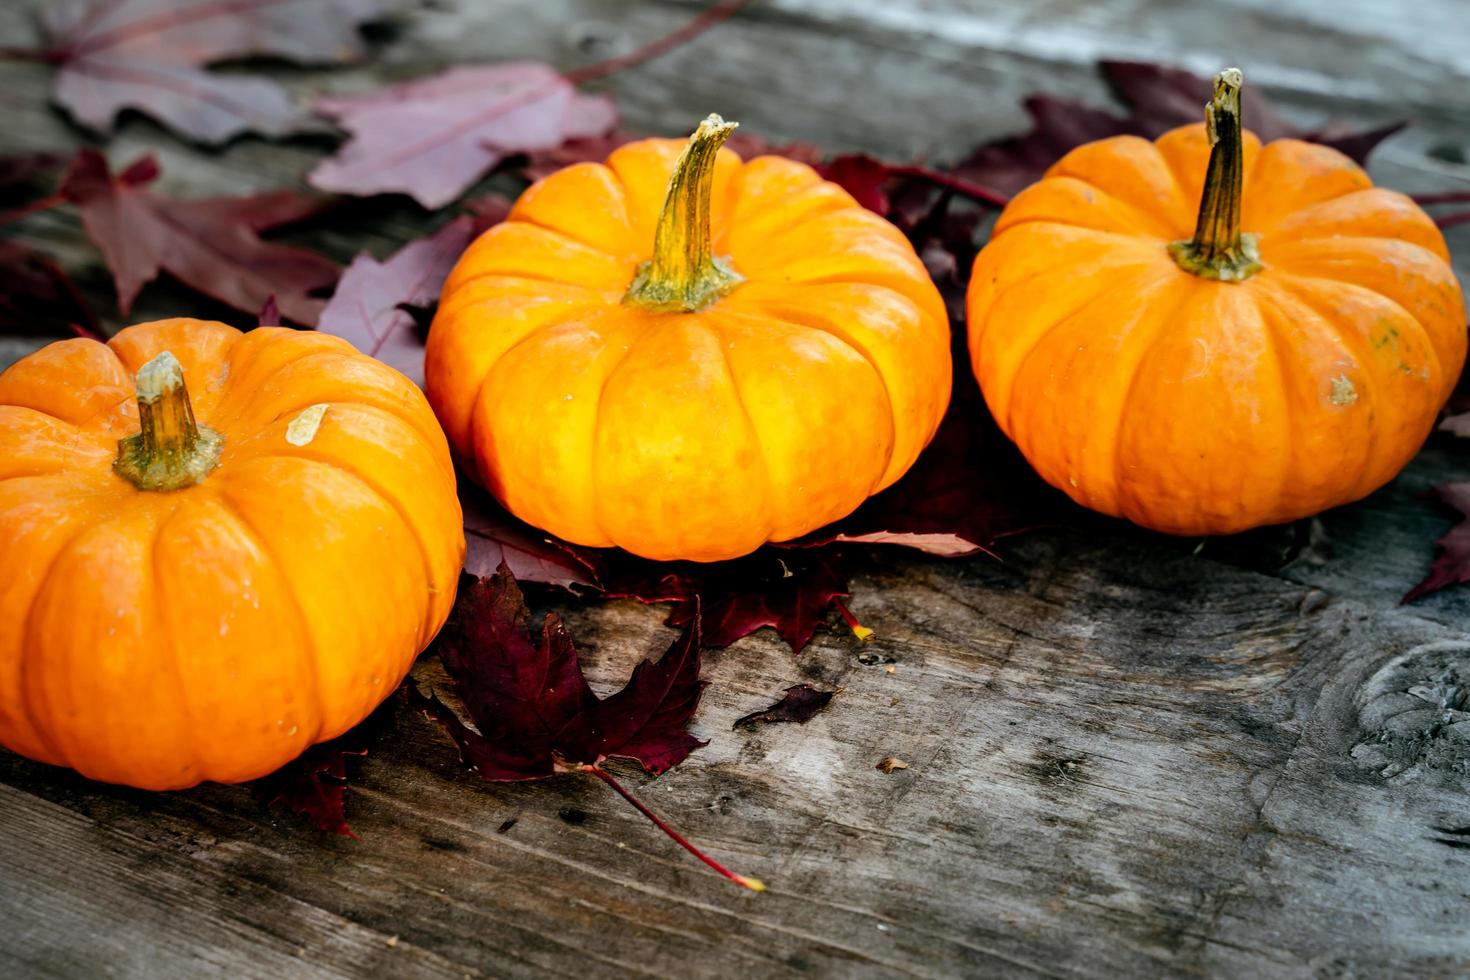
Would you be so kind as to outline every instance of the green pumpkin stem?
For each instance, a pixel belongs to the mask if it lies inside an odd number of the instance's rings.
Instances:
[[[1238,68],[1229,68],[1215,76],[1213,97],[1206,106],[1206,127],[1212,148],[1201,197],[1196,228],[1193,238],[1172,243],[1168,249],[1180,268],[1200,277],[1232,282],[1247,279],[1262,268],[1255,235],[1241,232],[1241,205],[1244,167],[1241,113],[1241,91],[1244,76]]]
[[[152,491],[176,490],[197,484],[218,466],[223,439],[218,433],[196,423],[180,363],[171,352],[164,351],[142,366],[135,378],[140,433],[119,440],[114,470],[141,490]]]
[[[711,191],[718,150],[738,125],[713,114],[700,123],[675,165],[656,228],[652,259],[641,264],[622,302],[656,312],[693,312],[706,308],[740,284],[744,279],[723,259],[713,256],[710,229]]]

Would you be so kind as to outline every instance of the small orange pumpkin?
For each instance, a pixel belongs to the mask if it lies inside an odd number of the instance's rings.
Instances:
[[[620,148],[605,163],[572,165],[527,189],[504,223],[485,232],[464,254],[445,285],[426,351],[426,391],[454,447],[509,510],[526,521],[580,545],[616,546],[649,558],[709,561],[741,556],[768,541],[792,539],[843,516],[903,474],[932,436],[947,404],[951,378],[947,319],[940,296],[904,235],[803,164],[770,156],[743,162],[721,145],[734,127],[711,115],[687,143],[650,139]]]
[[[1084,506],[1174,534],[1216,534],[1295,519],[1363,497],[1393,478],[1419,449],[1460,373],[1466,352],[1465,308],[1440,231],[1408,197],[1377,187],[1350,159],[1327,147],[1285,138],[1265,146],[1240,127],[1238,69],[1218,75],[1205,126],[1177,128],[1152,142],[1130,136],[1103,140],[1076,148],[1009,204],[976,262],[968,296],[969,340],[974,370],[995,418],[1043,477]]]
[[[150,789],[183,788],[207,779],[233,783],[261,776],[361,720],[392,691],[447,617],[465,548],[449,449],[423,396],[410,381],[335,337],[274,327],[241,333],[221,323],[176,319],[125,328],[106,345],[85,338],[56,342],[0,372],[0,733],[0,744],[36,760],[71,767],[92,778]]]

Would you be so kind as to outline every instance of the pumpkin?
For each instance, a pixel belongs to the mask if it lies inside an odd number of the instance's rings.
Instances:
[[[426,391],[455,450],[512,513],[577,545],[616,546],[653,559],[720,560],[746,554],[766,542],[795,538],[851,512],[870,495],[899,479],[932,436],[947,404],[950,382],[949,334],[944,303],[903,234],[803,163],[766,155],[746,162],[721,145],[735,126],[711,115],[687,143],[650,139],[619,148],[605,162],[572,165],[543,179],[520,196],[505,222],[484,232],[464,253],[445,284],[426,352]]]
[[[1006,207],[976,262],[967,298],[971,363],[993,415],[1043,478],[1086,507],[1173,534],[1218,534],[1297,519],[1362,497],[1392,479],[1419,449],[1460,373],[1466,352],[1465,308],[1440,231],[1408,197],[1373,185],[1361,168],[1332,148],[1286,138],[1265,145],[1240,127],[1240,71],[1231,68],[1217,76],[1205,124],[1174,129],[1153,142],[1125,135],[1072,150]]]
[[[60,340],[0,373],[0,734],[0,744],[42,762],[71,767],[91,778],[149,789],[183,788],[207,779],[234,783],[270,773],[309,747],[351,728],[391,693],[449,614],[464,550],[461,519],[449,449],[423,396],[410,381],[332,336],[272,327],[242,333],[224,324],[178,318],[129,327],[104,344],[88,339]]]

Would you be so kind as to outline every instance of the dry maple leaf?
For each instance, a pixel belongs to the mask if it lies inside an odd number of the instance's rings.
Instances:
[[[838,691],[821,691],[807,684],[800,684],[786,688],[782,699],[764,709],[746,715],[734,721],[733,728],[752,727],[758,724],[781,723],[791,723],[804,724],[827,706]]]
[[[142,286],[165,270],[186,285],[252,315],[274,294],[281,313],[298,323],[313,324],[324,303],[310,294],[330,286],[340,273],[336,263],[314,252],[260,239],[259,232],[301,220],[320,211],[322,203],[292,191],[183,201],[165,198],[144,188],[160,174],[153,157],[144,157],[113,176],[104,157],[93,149],[83,149],[74,158],[61,182],[60,195],[80,208],[84,230],[101,251],[115,279],[120,311],[126,315]]]
[[[530,614],[512,573],[503,564],[491,580],[479,579],[462,592],[450,622],[435,644],[475,729],[471,729],[436,695],[425,696],[411,683],[410,700],[444,728],[457,745],[466,764],[487,781],[525,781],[566,773],[589,773],[604,781],[682,846],[723,876],[754,891],[765,888],[759,881],[734,874],[698,850],[628,792],[601,764],[610,757],[630,758],[658,776],[704,744],[686,730],[701,696],[698,614],[658,662],[640,661],[625,687],[603,700],[586,683],[569,631],[559,617],[548,613],[538,637],[528,632]]]
[[[1043,94],[1029,96],[1023,104],[1033,123],[1030,132],[979,147],[955,168],[954,174],[1011,195],[1036,181],[1065,153],[1084,143],[1119,135],[1134,135],[1153,138],[1176,126],[1198,123],[1211,88],[1210,80],[1184,70],[1145,62],[1103,61],[1098,66],[1112,89],[1131,109],[1126,117],[1074,101]],[[1361,164],[1381,141],[1403,127],[1401,122],[1368,130],[1350,131],[1336,125],[1305,131],[1288,126],[1271,107],[1259,88],[1245,91],[1242,115],[1248,127],[1264,140],[1295,137],[1334,146]]]
[[[768,547],[742,558],[716,563],[672,562],[658,563],[616,554],[608,559],[609,568],[604,574],[606,598],[633,598],[645,603],[674,602],[666,624],[674,628],[686,626],[702,611],[704,648],[722,648],[764,627],[772,627],[796,654],[808,644],[834,607],[861,639],[872,633],[858,624],[840,600],[850,595],[847,579],[834,555],[815,549],[780,550]]]
[[[348,757],[366,757],[396,710],[397,698],[390,698],[358,725],[334,739],[310,747],[299,757],[275,772],[249,784],[253,795],[262,805],[283,807],[302,817],[322,832],[355,838],[345,816],[345,803],[349,780]]]
[[[248,130],[278,136],[298,129],[308,117],[279,84],[269,79],[209,73],[204,66],[224,60],[268,55],[304,63],[343,61],[362,55],[365,49],[357,28],[403,5],[397,0],[58,0],[47,5],[43,23],[51,45],[42,57],[57,66],[54,99],[81,123],[107,133],[122,109],[135,109],[148,114],[184,136],[216,145]]]
[[[1441,502],[1457,511],[1462,519],[1437,541],[1437,555],[1428,575],[1404,596],[1401,602],[1408,603],[1448,586],[1470,582],[1470,482],[1454,482],[1434,488],[1433,493]]]
[[[424,380],[424,338],[412,313],[402,307],[434,304],[451,269],[473,239],[508,213],[509,201],[496,195],[478,202],[475,214],[459,216],[431,235],[404,246],[383,263],[361,252],[345,270],[332,296],[320,313],[317,330],[346,338],[360,350],[393,367],[422,387]]]
[[[555,148],[570,139],[600,137],[614,128],[618,116],[612,100],[604,95],[583,95],[551,66],[536,62],[507,62],[499,64],[455,67],[436,75],[393,85],[365,95],[318,99],[316,110],[332,118],[353,136],[334,157],[319,164],[308,176],[308,182],[319,189],[356,195],[397,192],[409,194],[426,208],[435,209],[450,203],[507,155]]]
[[[465,572],[478,577],[492,576],[503,563],[518,581],[550,585],[570,590],[577,587],[593,590],[599,589],[599,572],[591,551],[567,544],[513,517],[485,491],[474,485],[468,477],[462,477],[459,483],[466,541]]]
[[[0,334],[52,336],[70,333],[95,339],[105,339],[97,320],[80,291],[60,267],[48,257],[12,242],[0,242]]]

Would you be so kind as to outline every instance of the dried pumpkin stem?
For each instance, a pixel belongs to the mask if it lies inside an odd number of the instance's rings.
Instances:
[[[1225,281],[1239,281],[1249,278],[1262,268],[1255,235],[1241,232],[1241,206],[1244,168],[1241,105],[1242,72],[1237,68],[1229,68],[1215,76],[1213,97],[1206,106],[1206,127],[1212,148],[1203,188],[1195,233],[1192,239],[1172,243],[1169,248],[1177,264],[1183,269],[1197,276]]]
[[[218,466],[223,439],[218,433],[196,423],[180,363],[171,352],[164,351],[139,368],[135,381],[140,427],[138,434],[119,440],[114,470],[141,490],[154,491],[176,490],[197,484]]]
[[[726,260],[713,256],[710,225],[712,183],[718,151],[738,124],[726,122],[713,113],[699,125],[675,165],[656,228],[653,257],[640,266],[622,302],[656,312],[693,312],[706,308],[744,281]]]

